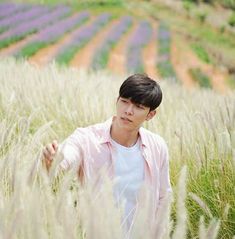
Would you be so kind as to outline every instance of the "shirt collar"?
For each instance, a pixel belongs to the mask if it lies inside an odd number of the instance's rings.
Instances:
[[[147,145],[147,140],[145,132],[144,133],[145,129],[142,127],[140,127],[139,132],[140,137],[142,145],[146,147]]]
[[[103,123],[103,134],[102,134],[100,142],[101,144],[106,143],[111,143],[111,137],[110,132],[113,120],[115,116],[114,116],[112,117],[111,117]],[[142,126],[139,130],[139,132],[141,143],[143,146],[147,146],[147,142],[146,137],[144,131],[145,130]]]
[[[111,142],[111,137],[110,133],[111,127],[113,121],[113,117],[110,118],[103,123],[103,132],[101,136],[100,142],[101,144]]]

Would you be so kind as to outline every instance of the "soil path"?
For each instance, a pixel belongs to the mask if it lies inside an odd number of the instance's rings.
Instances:
[[[33,56],[29,59],[29,61],[30,63],[35,64],[39,66],[44,66],[52,61],[59,50],[64,45],[70,42],[71,40],[77,32],[78,30],[83,28],[90,24],[94,21],[95,17],[90,17],[89,20],[80,26],[67,33],[63,36],[56,42],[40,50]]]
[[[183,45],[178,44],[178,42],[175,36],[172,33],[171,50],[171,58],[172,64],[177,76],[178,76],[179,80],[181,80],[183,85],[187,87],[187,88],[191,88],[196,87],[196,83],[195,82],[190,76],[188,73],[188,69],[192,66],[189,66],[192,64],[188,64],[190,59],[188,57],[187,58],[183,52],[184,50],[182,46]]]
[[[204,72],[208,75],[211,80],[212,86],[215,90],[221,93],[223,93],[227,92],[228,88],[228,87],[225,82],[227,77],[226,73],[215,67],[209,64],[207,64],[201,61],[192,51],[188,46],[187,48],[187,43],[182,39],[176,38],[178,37],[173,37],[172,48],[172,60],[177,74],[178,74],[179,78],[183,80],[186,86],[187,86],[191,87],[196,85],[193,80],[190,76],[188,72],[189,69],[199,67]]]
[[[82,68],[87,69],[90,67],[93,57],[94,53],[95,55],[96,48],[100,46],[108,34],[112,27],[116,25],[118,22],[118,20],[114,20],[110,22],[99,31],[98,32],[83,48],[78,51],[78,52],[71,61],[70,64],[70,66],[78,68]]]
[[[109,56],[109,60],[107,66],[109,70],[117,74],[125,75],[126,73],[126,51],[128,43],[128,41],[130,37],[136,30],[136,29],[138,26],[137,22],[134,22],[130,29],[124,34],[118,42],[117,44],[111,52]]]
[[[157,55],[157,25],[156,23],[152,23],[153,31],[152,37],[148,45],[144,48],[143,53],[143,60],[145,71],[148,75],[154,79],[160,79],[159,74],[158,76],[156,67]]]
[[[36,40],[37,34],[32,34],[34,35],[30,35],[23,39],[17,42],[12,44],[7,47],[2,49],[0,52],[0,56],[4,57],[9,56],[15,53],[26,45],[32,41]]]

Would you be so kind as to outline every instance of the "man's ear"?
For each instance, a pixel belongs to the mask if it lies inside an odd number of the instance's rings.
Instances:
[[[153,118],[156,114],[156,110],[153,110],[149,112],[146,118],[147,121]]]

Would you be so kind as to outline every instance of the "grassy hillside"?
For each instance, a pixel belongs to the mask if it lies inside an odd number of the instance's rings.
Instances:
[[[157,20],[162,20],[168,24],[169,26],[179,38],[186,40],[187,44],[192,46],[192,49],[195,43],[201,48],[198,51],[194,49],[196,54],[205,62],[205,53],[210,59],[210,64],[213,64],[219,67],[224,67],[230,72],[234,82],[235,50],[235,32],[228,31],[225,26],[229,24],[224,20],[220,28],[214,26],[205,21],[207,15],[206,11],[196,5],[191,5],[189,12],[180,5],[177,9],[174,3],[167,5],[163,3],[165,1],[139,1],[138,7],[135,7],[135,3],[133,2],[128,5],[128,9],[134,14],[135,13],[142,15],[148,15]],[[200,14],[203,14],[204,10],[206,15],[204,20],[200,18]],[[210,11],[216,13],[216,9],[210,8]],[[203,57],[201,52],[203,52]],[[220,14],[219,12],[216,14]]]

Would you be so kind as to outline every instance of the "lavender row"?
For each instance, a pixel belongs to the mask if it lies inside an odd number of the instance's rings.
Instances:
[[[36,32],[46,25],[58,21],[59,19],[64,17],[70,13],[70,7],[61,6],[52,11],[51,13],[34,20],[24,23],[13,29],[8,31],[6,35],[3,36],[5,37],[0,37],[0,48],[6,47],[6,46],[25,37],[25,36],[34,32]]]
[[[171,62],[170,58],[170,54],[171,36],[170,31],[168,27],[165,23],[161,22],[160,22],[158,30],[158,35],[157,33],[158,39],[158,54],[159,58],[157,63],[157,67],[161,77],[170,79],[171,80],[176,81],[177,79],[177,77]]]
[[[138,27],[130,39],[127,49],[127,64],[126,62],[127,67],[127,71],[132,72],[143,72],[144,70],[142,59],[142,53],[143,47],[147,45],[149,42],[151,38],[152,34],[152,28],[148,21],[141,21]]]
[[[104,25],[111,19],[111,15],[107,13],[105,13],[97,17],[96,21],[95,21],[87,26],[85,26],[79,29],[78,30],[74,35],[70,42],[65,45],[61,48],[56,56],[56,60],[60,63],[64,63],[66,64],[72,59],[76,52],[86,44],[101,28]]]
[[[83,13],[79,13],[73,18],[63,20],[51,26],[40,32],[38,37],[37,40],[37,41],[41,42],[45,42],[50,43],[54,41],[60,37],[66,32],[72,29],[83,22],[84,21],[88,19],[90,15],[88,12],[81,12]]]
[[[5,14],[8,14],[9,10],[10,12],[16,10],[14,9],[18,9],[17,8],[16,4],[12,3],[1,3],[0,6],[0,18],[1,18],[5,16],[7,15]]]
[[[30,9],[30,5],[26,4],[23,4],[19,5],[14,3],[4,3],[6,4],[1,4],[0,7],[0,18],[3,18],[9,16],[14,13],[17,12],[28,9],[29,7]]]
[[[1,13],[1,9],[6,9],[10,8],[16,4],[12,3],[9,3],[3,2],[5,3],[0,3],[0,11]]]
[[[71,30],[81,24],[90,17],[88,12],[82,12],[77,14],[76,15],[76,16],[57,22],[54,24],[39,32],[39,34],[36,39],[35,39],[18,52],[15,55],[19,57],[29,57],[33,55],[40,49],[54,42],[63,35],[67,32]]]
[[[38,5],[33,7],[27,11],[21,12],[18,13],[13,16],[0,20],[0,26],[1,30],[3,27],[4,29],[9,28],[14,28],[19,24],[21,24],[26,21],[30,21],[32,19],[45,14],[49,12],[49,8],[46,8],[48,7]]]
[[[92,61],[92,68],[96,70],[98,69],[105,68],[107,64],[108,60],[108,56],[110,51],[120,39],[122,35],[126,32],[131,25],[132,24],[132,20],[131,17],[127,16],[123,16],[118,25],[116,25],[112,28],[108,34],[107,38],[105,39],[101,45],[96,51]]]

